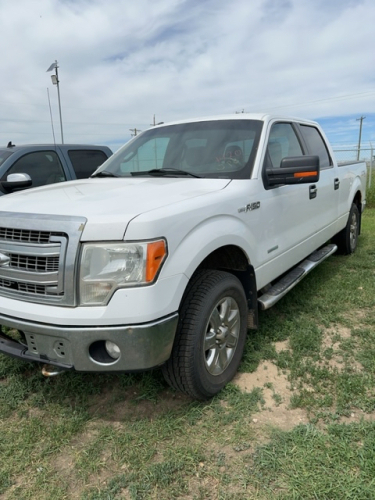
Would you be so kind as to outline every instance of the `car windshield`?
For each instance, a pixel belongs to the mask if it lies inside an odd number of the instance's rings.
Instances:
[[[0,149],[0,165],[10,156],[13,154],[13,151],[6,150],[4,149]]]
[[[94,177],[112,176],[117,177],[143,176],[172,177],[216,178],[241,179],[250,177],[257,149],[262,126],[262,121],[238,119],[234,120],[206,121],[172,125],[150,129],[137,136],[106,161],[95,173]]]

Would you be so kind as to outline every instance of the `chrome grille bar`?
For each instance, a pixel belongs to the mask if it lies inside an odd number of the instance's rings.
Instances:
[[[26,256],[19,254],[10,254],[10,260],[9,267],[13,269],[21,269],[29,271],[46,272],[54,272],[58,271],[59,263],[59,257],[46,257],[30,256]]]
[[[48,243],[49,239],[50,233],[46,231],[37,231],[33,230],[12,228],[4,227],[0,227],[0,240],[19,241],[24,242],[37,243],[39,244]]]

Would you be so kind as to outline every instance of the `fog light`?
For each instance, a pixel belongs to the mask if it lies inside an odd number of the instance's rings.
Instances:
[[[106,340],[108,341],[105,341],[105,347],[108,354],[110,356],[114,359],[118,359],[120,357],[121,351],[120,353],[120,348],[114,343],[110,341]]]

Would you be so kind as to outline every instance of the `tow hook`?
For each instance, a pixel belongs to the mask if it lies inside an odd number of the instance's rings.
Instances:
[[[57,366],[54,366],[49,364],[45,364],[42,368],[42,374],[46,377],[51,377],[56,376],[60,374],[65,371],[64,369]]]

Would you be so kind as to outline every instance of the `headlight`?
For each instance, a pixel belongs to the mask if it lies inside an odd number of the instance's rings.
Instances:
[[[167,255],[166,244],[164,239],[150,242],[124,243],[88,243],[83,245],[80,267],[80,305],[105,305],[116,289],[129,286],[149,284],[154,281]]]

